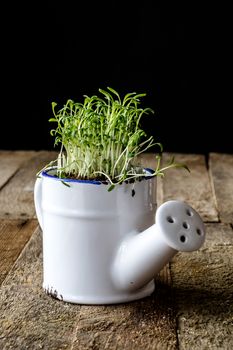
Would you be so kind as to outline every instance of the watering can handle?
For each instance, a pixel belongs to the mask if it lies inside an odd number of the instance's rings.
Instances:
[[[42,205],[42,183],[43,179],[41,178],[37,178],[35,183],[34,190],[34,200],[36,212],[37,218],[40,226],[43,231],[43,223],[42,208],[41,203]]]

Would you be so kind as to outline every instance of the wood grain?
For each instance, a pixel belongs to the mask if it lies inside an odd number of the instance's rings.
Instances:
[[[75,336],[72,346],[72,350],[93,349],[125,349],[129,350],[134,349],[177,349],[176,328],[176,324],[172,307],[171,292],[167,286],[163,286],[158,284],[155,292],[151,297],[132,303],[122,305],[105,307],[103,306],[82,306],[80,313]]]
[[[56,157],[54,152],[41,151],[39,152],[35,152],[37,153],[19,168],[19,169],[11,179],[2,189],[0,192],[0,218],[9,218],[13,219],[24,218],[33,218],[35,213],[34,207],[33,194],[33,190],[37,172],[48,163]]]
[[[56,300],[46,295],[42,289],[42,269],[41,236],[40,231],[36,230],[18,260],[0,288],[0,307],[1,311],[0,326],[0,347],[4,349],[16,346],[16,341],[18,348],[38,348],[42,347],[46,349],[110,349],[132,349],[132,345],[136,349],[176,349],[176,324],[172,306],[172,295],[170,287],[162,283],[158,278],[156,282],[156,289],[152,296],[139,301],[119,305],[95,306],[74,305]]]
[[[209,159],[210,171],[212,182],[213,187],[215,194],[216,201],[217,207],[219,211],[220,219],[222,222],[229,223],[233,223],[233,155],[229,154],[221,154],[211,153]]]
[[[211,222],[216,222],[219,220],[215,202],[208,172],[205,161],[204,155],[188,154],[176,154],[175,159],[177,162],[184,163],[188,166],[191,172],[189,173],[185,170],[181,168],[168,169],[163,180],[163,201],[174,199],[182,200],[186,202],[198,211],[204,221]],[[170,158],[170,154],[164,154],[163,159],[163,164],[166,164]]]
[[[34,156],[35,156],[36,152],[32,151],[0,151],[0,165],[1,163],[0,170],[0,190],[18,170],[22,164],[29,160]]]
[[[66,349],[70,349],[77,321],[79,317],[80,306],[64,303],[47,296],[42,289],[42,251],[41,232],[37,228],[12,269],[0,287],[0,308],[1,312],[0,321],[0,349],[47,349],[51,350]]]
[[[190,167],[191,175],[182,169],[174,169],[166,171],[165,179],[157,178],[157,206],[170,199],[178,199],[185,200],[198,211],[206,222],[207,232],[206,242],[199,251],[191,253],[178,253],[156,278],[156,289],[152,296],[144,299],[126,304],[103,306],[90,306],[69,304],[53,299],[44,293],[42,287],[42,247],[41,236],[36,220],[32,219],[34,215],[33,190],[36,172],[57,155],[48,151],[34,152],[16,152],[0,151],[0,162],[5,166],[0,167],[0,307],[1,311],[0,324],[0,349],[66,349],[73,350],[96,349],[149,349],[233,349],[233,293],[233,231],[232,227],[233,207],[233,155],[211,154],[207,165],[204,155],[194,155],[179,154],[175,155],[177,161],[186,163]],[[156,168],[156,162],[153,154],[148,153],[139,158],[145,167]],[[170,154],[164,154],[163,162],[168,161]]]
[[[179,349],[233,349],[233,280],[233,231],[230,225],[213,223],[207,225],[207,239],[203,247],[198,251],[191,254],[181,253],[175,256],[171,265],[172,278],[177,308]]]
[[[0,284],[1,284],[17,259],[23,248],[31,236],[37,225],[37,220],[0,220]]]

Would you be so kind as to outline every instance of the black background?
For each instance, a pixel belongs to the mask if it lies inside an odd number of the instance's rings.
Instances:
[[[231,122],[232,116],[232,35],[231,10],[225,5],[202,4],[202,5],[147,1],[137,3],[133,1],[124,1],[74,2],[68,1],[61,3],[48,1],[25,4],[9,4],[1,12],[1,74],[0,149],[53,149],[53,140],[49,133],[52,126],[48,121],[51,116],[51,101],[57,101],[61,107],[67,99],[82,100],[82,96],[96,94],[99,88],[114,87],[121,95],[132,91],[148,93],[143,106],[153,108],[156,112],[155,116],[144,118],[143,125],[147,132],[164,145],[164,151],[205,153],[211,151],[233,153],[233,143]]]

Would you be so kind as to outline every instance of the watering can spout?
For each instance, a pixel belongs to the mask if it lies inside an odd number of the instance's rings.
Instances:
[[[121,244],[117,251],[112,267],[112,276],[113,282],[118,289],[128,291],[133,291],[141,288],[151,281],[173,257],[178,251],[189,252],[200,249],[205,239],[205,228],[202,220],[198,213],[191,207],[187,204],[181,201],[172,200],[166,202],[159,207],[156,213],[156,223],[141,233],[134,232],[129,234],[125,240]]]

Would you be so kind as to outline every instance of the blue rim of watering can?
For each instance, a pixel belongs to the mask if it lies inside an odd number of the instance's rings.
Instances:
[[[58,181],[69,182],[81,183],[88,184],[100,185],[103,184],[101,181],[93,180],[82,180],[78,179],[60,178],[55,176],[48,173],[51,169],[52,170],[56,168],[49,168],[41,173],[42,176],[50,178]],[[149,168],[144,168],[148,173],[153,174],[154,172],[155,171]],[[145,176],[145,180],[149,180],[150,179],[154,177],[152,176]]]

